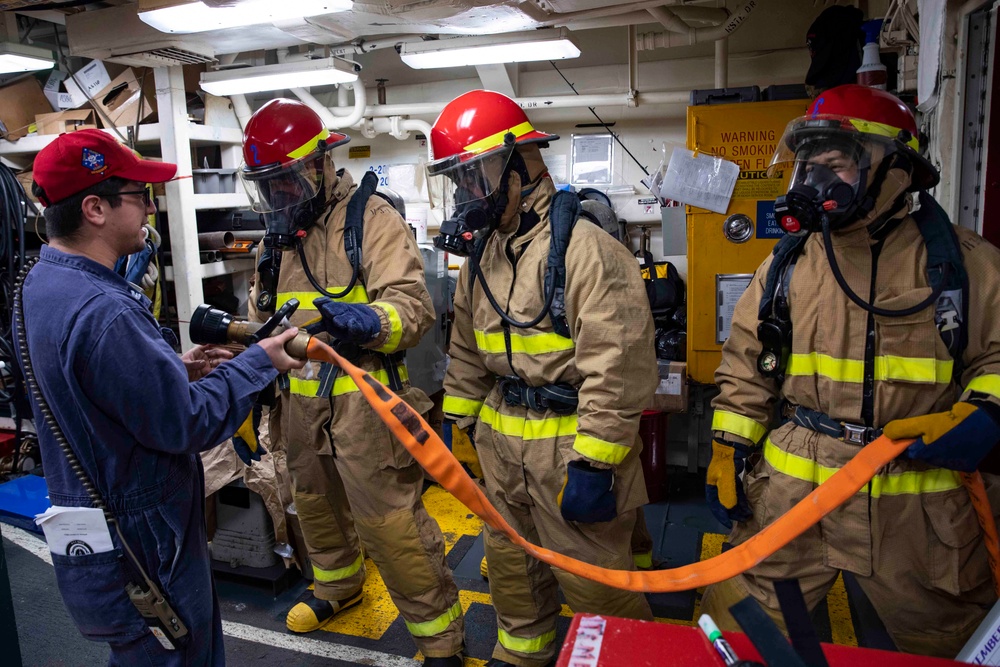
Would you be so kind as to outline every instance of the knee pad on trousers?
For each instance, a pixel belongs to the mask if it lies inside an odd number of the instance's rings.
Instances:
[[[371,556],[375,561],[388,588],[408,598],[412,598],[440,585],[440,579],[430,560],[432,556],[422,540],[415,516],[412,511],[402,511],[383,517],[355,517],[355,526]]]
[[[552,613],[558,613],[557,584],[554,576],[548,566],[527,555],[522,549],[503,537],[498,537],[488,530],[484,542],[489,570],[493,604],[500,614],[512,617],[537,619]]]
[[[325,495],[293,492],[293,497],[296,507],[296,512],[305,540],[310,550],[321,551],[350,547],[350,539],[341,531],[340,522],[336,520],[334,509]]]

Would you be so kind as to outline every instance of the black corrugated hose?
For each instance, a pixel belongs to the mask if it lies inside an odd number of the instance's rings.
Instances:
[[[29,209],[34,207],[12,170],[0,162],[0,246],[0,365],[0,406],[6,408],[15,425],[15,437],[11,473],[18,472],[21,448],[24,440],[21,422],[31,416],[23,378],[16,358],[12,330],[14,282],[26,260],[25,237],[25,224]]]

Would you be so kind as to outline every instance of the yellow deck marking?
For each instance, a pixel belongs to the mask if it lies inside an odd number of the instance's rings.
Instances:
[[[384,583],[373,562],[366,558],[367,575],[363,603],[338,616],[322,629],[332,632],[378,640],[398,617],[398,611],[392,602]],[[429,514],[437,520],[445,540],[445,553],[449,552],[464,535],[475,537],[481,533],[483,522],[446,491],[437,485],[429,487],[423,496],[423,502]],[[858,646],[842,577],[838,577],[827,597],[833,643],[850,646]],[[700,561],[720,555],[726,535],[705,532],[702,538]],[[458,596],[465,614],[473,603],[492,606],[491,594],[460,589]],[[655,621],[691,627],[696,625],[696,620],[700,614],[700,594],[696,600],[692,619],[681,619],[656,617]],[[482,667],[487,661],[466,657],[465,667]],[[560,616],[572,617],[572,611],[565,603],[561,608]],[[418,652],[417,659],[423,659]]]
[[[857,639],[847,597],[846,589],[842,573],[837,578],[827,595],[827,603],[831,629],[832,643],[854,647],[858,646]]]
[[[449,493],[441,487],[433,485],[423,495],[423,502],[428,512],[438,523],[444,536],[446,553],[452,549],[459,538],[465,535],[478,536],[482,528],[482,521]]]
[[[360,604],[337,615],[332,621],[322,628],[325,631],[379,640],[397,618],[398,612],[390,597],[379,572],[373,561],[369,558],[364,561],[367,573],[364,585],[364,598]]]

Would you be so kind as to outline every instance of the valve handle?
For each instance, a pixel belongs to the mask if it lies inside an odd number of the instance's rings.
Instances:
[[[291,298],[283,305],[255,332],[250,336],[247,345],[256,343],[270,336],[276,327],[287,317],[294,313],[300,304],[297,299]]]

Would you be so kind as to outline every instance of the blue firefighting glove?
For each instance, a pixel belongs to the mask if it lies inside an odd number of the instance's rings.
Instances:
[[[359,344],[369,343],[378,336],[382,329],[381,321],[375,310],[368,305],[338,302],[326,297],[321,297],[312,301],[322,316],[320,331],[325,331],[335,338],[342,341]],[[311,333],[317,333],[316,325],[312,325],[306,328]]]
[[[261,416],[261,409],[260,405],[255,405],[246,419],[232,438],[233,446],[236,453],[246,466],[251,466],[254,461],[259,461],[262,455],[267,454],[266,449],[258,441],[257,435]]]
[[[568,465],[566,478],[562,489],[557,497],[557,501],[564,519],[582,523],[593,523],[610,521],[617,516],[616,501],[613,491],[614,473],[612,469],[599,469],[584,461],[571,461]]]
[[[742,522],[753,516],[739,475],[745,470],[746,461],[750,448],[740,443],[715,438],[712,444],[713,454],[708,468],[706,480],[706,498],[710,509],[718,521],[727,528],[732,529],[732,521]]]
[[[962,472],[972,472],[1000,440],[1000,409],[989,401],[957,402],[950,411],[891,421],[884,428],[884,435],[894,440],[916,438],[903,454],[909,458],[925,462],[930,465]]]

